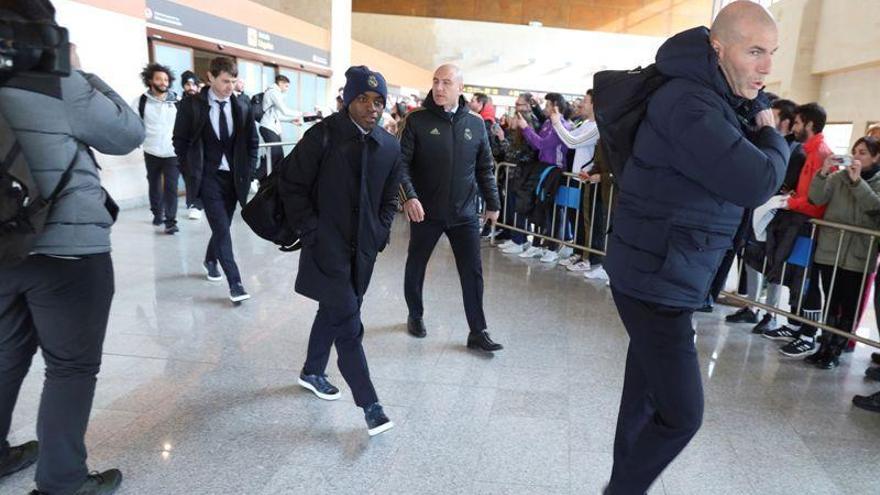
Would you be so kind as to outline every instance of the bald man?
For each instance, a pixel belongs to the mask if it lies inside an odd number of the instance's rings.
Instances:
[[[500,204],[494,173],[494,163],[485,126],[481,116],[469,111],[467,101],[462,97],[463,79],[460,68],[453,65],[444,65],[435,70],[432,89],[421,108],[413,111],[406,118],[401,139],[401,190],[405,198],[404,209],[411,223],[411,235],[405,273],[404,291],[409,312],[408,331],[414,337],[423,338],[428,334],[423,319],[424,308],[422,294],[427,264],[441,235],[445,234],[450,241],[459,274],[469,332],[466,347],[486,352],[495,352],[503,348],[489,337],[483,309],[483,284],[479,237],[481,228],[478,213],[478,192],[485,202],[484,220],[491,223],[497,221]]]
[[[766,9],[746,1],[731,3],[719,13],[711,32],[703,27],[687,30],[666,41],[657,53],[656,66],[669,80],[651,96],[643,123],[639,126],[632,157],[619,178],[620,193],[613,219],[606,263],[615,303],[630,339],[614,447],[614,464],[606,494],[644,494],[670,462],[683,450],[701,426],[704,400],[691,313],[705,302],[712,280],[743,216],[744,209],[761,205],[778,190],[783,180],[790,149],[775,127],[772,111],[762,89],[777,47],[777,27]]]

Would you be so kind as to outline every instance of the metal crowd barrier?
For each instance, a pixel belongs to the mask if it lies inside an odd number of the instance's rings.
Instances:
[[[880,237],[880,231],[815,219],[811,220],[810,255],[799,284],[796,314],[726,290],[721,293],[730,300],[759,309],[790,320],[811,325],[823,331],[838,335],[880,349],[880,342],[855,334],[863,307],[861,302],[866,301],[865,294],[869,275],[876,267],[877,259],[867,259],[862,273],[861,286],[858,299],[852,303],[857,305],[852,329],[842,329],[829,325],[827,321],[839,268],[841,253],[846,235],[866,235],[871,237],[868,253]],[[577,208],[571,240],[565,235],[560,236],[557,227],[557,217],[568,223],[569,201],[561,206],[554,205],[550,233],[539,231],[533,223],[526,221],[524,229],[518,225],[523,225],[514,207],[511,218],[511,194],[516,194],[511,188],[511,172],[518,167],[514,164],[502,162],[497,164],[495,175],[504,199],[498,222],[492,227],[493,233],[496,227],[523,234],[588,253],[603,256],[607,253],[608,238],[606,234],[602,249],[594,248],[592,242],[597,210],[596,204],[602,195],[601,184],[583,183],[576,174],[564,173],[565,187],[572,188],[572,182],[576,183],[579,195],[583,195],[585,186],[592,188],[592,202],[590,210],[591,230],[585,233],[585,245],[576,244],[579,230],[582,226],[581,216],[584,212]],[[812,321],[800,315],[815,247],[818,227],[839,230],[838,245],[829,294],[823,294],[821,321]],[[605,205],[604,227],[607,231],[614,202],[615,187],[612,186]],[[738,269],[739,277],[744,276],[745,261],[741,261]],[[781,278],[784,283],[788,261],[783,264]],[[766,274],[766,254],[762,274]],[[503,179],[499,180],[502,169],[506,172]],[[760,287],[757,293],[760,300]],[[567,229],[561,229],[564,235]],[[820,283],[816,280],[809,283]]]
[[[267,175],[271,173],[273,166],[272,159],[272,155],[269,149],[272,147],[277,146],[283,147],[284,146],[295,146],[298,141],[293,141],[289,142],[283,142],[261,143],[258,145],[260,152],[260,157],[257,159],[260,160],[265,157],[267,169]]]

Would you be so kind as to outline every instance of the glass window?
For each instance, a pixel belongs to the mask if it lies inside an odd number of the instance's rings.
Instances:
[[[850,152],[853,129],[853,123],[835,123],[826,125],[823,131],[826,142],[835,154],[849,154]]]
[[[274,84],[276,73],[276,66],[264,65],[262,71],[262,84],[258,92],[255,89],[255,93],[264,91],[269,87]]]
[[[286,103],[289,108],[296,111],[301,109],[300,105],[299,94],[300,87],[299,72],[291,69],[284,68],[280,68],[279,73],[289,78],[291,82],[290,88],[286,96]],[[298,141],[302,131],[305,129],[290,123],[282,123],[282,140],[285,142],[294,142]],[[292,151],[292,146],[284,146],[285,155]]]
[[[171,89],[178,95],[182,94],[182,89],[180,85],[180,77],[183,72],[189,70],[193,70],[193,50],[189,48],[157,42],[153,42],[154,54],[154,62],[164,65],[170,68],[174,74],[175,81]]]
[[[316,77],[316,105],[322,108],[328,107],[327,96],[327,89],[329,84],[329,80],[324,77]],[[331,107],[331,110],[335,109],[335,107]]]
[[[245,81],[244,92],[250,97],[257,93],[262,92],[265,88],[261,87],[263,78],[262,72],[263,66],[261,63],[244,59],[238,59],[237,64],[239,73],[238,78]]]

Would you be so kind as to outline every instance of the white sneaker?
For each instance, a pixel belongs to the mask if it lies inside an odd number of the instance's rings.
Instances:
[[[546,250],[544,254],[540,260],[542,263],[555,264],[559,258],[559,254],[555,251],[550,250]]]
[[[496,246],[501,250],[503,250],[513,246],[517,244],[512,241],[513,240],[508,240]]]
[[[568,246],[563,246],[558,252],[558,253],[560,259],[564,259],[572,257],[574,253],[574,249]]]
[[[590,270],[591,266],[589,261],[585,260],[581,260],[581,261],[567,267],[568,270],[574,272],[586,272]]]
[[[585,278],[591,280],[602,280],[606,281],[609,280],[609,276],[602,266],[598,266],[598,267],[590,271],[584,273]]]
[[[579,255],[573,255],[571,256],[561,260],[559,263],[561,266],[568,267],[573,265],[577,263],[582,259]]]
[[[194,207],[190,207],[188,213],[188,219],[193,220],[200,220],[202,217],[202,211]]]
[[[514,243],[514,244],[506,248],[502,249],[502,253],[507,254],[521,254],[525,251],[530,248],[530,243],[524,243],[520,245]]]
[[[544,249],[539,247],[531,246],[527,250],[519,255],[520,258],[528,258],[543,257],[544,253]]]

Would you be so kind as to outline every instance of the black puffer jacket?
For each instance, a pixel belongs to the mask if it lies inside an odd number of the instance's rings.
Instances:
[[[500,211],[500,202],[494,172],[494,163],[483,119],[478,115],[470,112],[463,97],[459,101],[459,106],[452,118],[434,102],[430,92],[422,108],[407,115],[401,139],[401,187],[406,199],[418,198],[425,209],[426,219],[444,221],[450,225],[462,224],[473,220],[477,213],[477,195],[483,196],[488,211]]]

